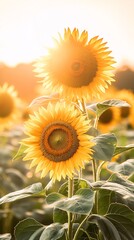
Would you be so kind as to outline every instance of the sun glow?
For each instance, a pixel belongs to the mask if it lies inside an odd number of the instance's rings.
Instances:
[[[74,27],[79,28],[81,32],[84,29],[88,31],[90,35],[89,38],[98,35],[108,42],[110,48],[113,52],[113,55],[118,63],[124,60],[134,63],[134,58],[133,60],[134,53],[132,50],[134,34],[133,29],[133,12],[134,6],[132,6],[134,3],[128,4],[120,0],[116,2],[109,0],[93,0],[80,0],[76,1],[66,0],[64,2],[61,0],[53,1],[41,0],[28,0],[30,1],[22,0],[0,0],[0,61],[10,65],[15,65],[19,63],[33,61],[40,56],[44,54],[46,47],[50,46],[52,41],[53,36],[57,38],[56,34],[59,32],[63,32],[64,28],[69,27],[73,29]],[[127,7],[131,8],[126,13]],[[131,34],[131,38],[127,37]]]

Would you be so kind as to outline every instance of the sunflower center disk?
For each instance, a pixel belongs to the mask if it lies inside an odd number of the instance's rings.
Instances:
[[[72,157],[77,150],[79,145],[79,141],[77,137],[77,134],[75,130],[71,125],[61,121],[57,122],[57,121],[47,125],[44,129],[43,134],[42,132],[40,146],[43,153],[45,157],[47,157],[49,160],[57,162],[64,161]]]
[[[121,117],[123,118],[127,118],[129,116],[130,112],[130,108],[128,107],[121,107]]]
[[[6,93],[2,93],[0,96],[0,117],[3,118],[7,117],[12,113],[14,106],[12,98]]]
[[[70,63],[70,67],[69,72],[70,73],[68,78],[64,78],[64,83],[69,86],[71,87],[80,88],[78,87],[88,86],[93,80],[96,75],[97,71],[97,63],[96,58],[90,53],[91,54],[87,53],[82,56],[79,56],[78,59],[75,60]]]
[[[113,113],[111,109],[107,109],[104,113],[103,112],[99,119],[100,123],[107,124],[111,122],[113,118]]]

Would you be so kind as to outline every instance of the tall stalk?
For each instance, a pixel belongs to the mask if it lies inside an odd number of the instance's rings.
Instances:
[[[72,220],[73,218],[73,214],[70,212],[68,212],[68,239],[71,240],[73,239],[73,224]],[[72,177],[72,179],[68,178],[68,198],[71,198],[73,195],[74,185],[74,181]]]

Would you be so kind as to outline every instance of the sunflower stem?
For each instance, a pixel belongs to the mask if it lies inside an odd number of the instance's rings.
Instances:
[[[73,225],[73,221],[72,223],[73,215],[71,212],[68,212],[68,239],[71,240],[73,239],[73,227],[72,229]],[[68,178],[68,198],[71,198],[73,195],[74,186],[74,182],[73,178],[71,179],[72,178]]]
[[[79,231],[80,231],[82,226],[86,221],[88,219],[89,215],[87,215],[80,224],[75,233],[73,240],[77,240],[77,238],[79,235]]]

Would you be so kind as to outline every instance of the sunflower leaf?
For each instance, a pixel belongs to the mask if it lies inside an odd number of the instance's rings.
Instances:
[[[133,211],[123,204],[116,203],[112,203],[114,204],[111,204],[106,215],[105,216],[118,230],[118,232],[120,236],[121,240],[127,240],[125,239],[133,240],[134,238],[134,211]]]
[[[110,195],[108,197],[109,201],[117,201],[124,204],[128,206],[132,209],[134,209],[134,184],[125,178],[124,176],[124,178],[119,174],[115,173],[113,174],[112,174],[108,180],[109,181],[100,181],[93,183],[92,184],[93,188],[94,186],[94,190],[99,190],[97,191],[104,190],[111,191],[111,193],[111,195],[113,191],[115,195],[110,196]],[[101,197],[102,198],[103,198],[102,194]],[[110,192],[108,193],[109,195],[110,193]],[[105,192],[104,193],[105,195]]]
[[[130,105],[125,101],[117,99],[113,99],[109,100],[106,100],[102,102],[97,103],[90,105],[87,106],[87,109],[91,109],[92,111],[96,112],[97,116],[100,117],[102,113],[108,109],[108,108],[113,107],[130,107]]]
[[[113,156],[115,156],[123,152],[134,149],[134,144],[129,144],[131,145],[123,146],[117,146],[115,149]]]
[[[134,159],[129,159],[124,162],[120,164],[115,162],[112,162],[107,165],[107,168],[114,172],[120,173],[124,175],[128,176],[133,173],[134,173]]]
[[[67,224],[61,225],[63,224],[58,223],[54,223],[52,224],[51,224],[45,228],[41,235],[39,239],[42,240],[55,240],[59,239],[64,235],[65,231],[67,228]]]
[[[91,141],[95,142],[95,146],[92,147],[93,151],[94,150],[93,154],[93,158],[95,158],[97,160],[110,161],[112,157],[114,152],[115,152],[115,148],[117,143],[117,140],[114,134],[109,134],[110,133],[106,134],[103,134],[98,136],[92,139],[94,140]]]
[[[51,195],[51,199],[53,198],[51,193],[46,199],[47,203],[52,203],[52,207],[55,207],[64,211],[68,211],[73,213],[82,214],[90,214],[88,213],[92,210],[94,201],[94,192],[90,189],[86,188],[84,189],[79,189],[76,193],[76,195],[72,195],[74,196],[70,198],[64,197],[66,196],[62,197],[61,194],[57,194],[57,195],[54,200],[53,203],[50,201],[50,197]],[[59,201],[58,199],[59,196]],[[57,197],[57,202],[56,200]]]
[[[45,193],[42,187],[42,184],[40,183],[36,183],[34,184],[33,184],[21,190],[20,190],[13,192],[10,193],[6,195],[1,198],[0,199],[0,204],[7,203],[7,202],[11,202],[21,199],[32,196],[33,195],[43,195],[44,197]]]
[[[36,219],[30,218],[26,218],[28,219],[25,219],[21,221],[16,225],[15,230],[15,236],[17,240],[35,240],[39,239],[39,238],[41,234],[45,228],[45,226],[44,226],[40,223],[35,220]]]
[[[18,150],[18,151],[15,156],[14,156],[12,160],[19,160],[23,158],[25,154],[24,153],[24,152],[27,148],[25,145],[21,144]]]
[[[107,240],[123,240],[120,237],[120,236],[117,229],[116,228],[106,217],[100,215],[94,214],[90,216],[89,221],[93,223],[96,223],[101,231],[103,236],[104,236],[104,239]]]

